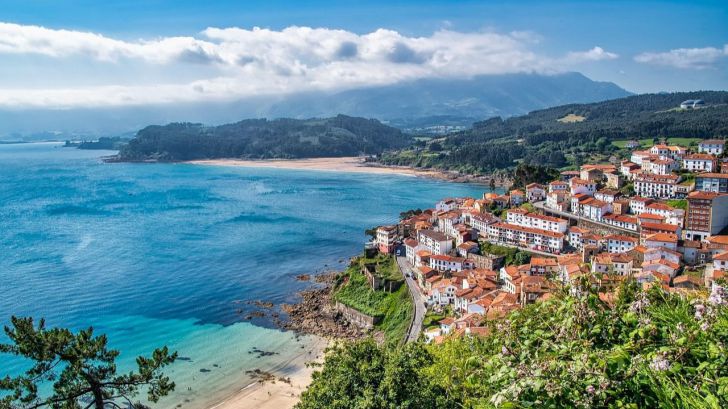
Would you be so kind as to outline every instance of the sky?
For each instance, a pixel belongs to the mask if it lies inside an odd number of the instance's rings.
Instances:
[[[387,84],[423,78],[469,77],[478,75],[524,73],[550,74],[576,70],[597,81],[610,81],[635,93],[690,90],[728,90],[728,1],[508,1],[344,1],[269,1],[108,0],[104,1],[0,0],[0,109],[65,109],[105,106],[133,106],[231,100],[260,95],[277,95],[316,90],[335,90]]]

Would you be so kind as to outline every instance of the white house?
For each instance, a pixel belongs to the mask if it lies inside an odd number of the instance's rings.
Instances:
[[[698,154],[687,155],[683,160],[683,168],[692,172],[712,172],[717,171],[717,159],[713,156],[709,154],[697,153]]]
[[[548,192],[546,200],[546,207],[557,210],[562,211],[568,211],[569,207],[568,193],[567,191],[557,190],[558,191]]]
[[[665,158],[663,159],[658,159],[650,161],[649,167],[642,167],[646,172],[658,175],[667,175],[680,168],[680,163],[673,159],[669,158]]]
[[[581,215],[592,220],[598,221],[602,221],[603,217],[607,214],[612,212],[612,205],[606,202],[592,198],[581,203]]]
[[[635,248],[638,244],[639,239],[631,237],[620,235],[609,235],[604,238],[606,242],[606,248],[609,253],[624,253],[629,251]]]
[[[420,230],[418,233],[418,241],[421,245],[425,246],[430,253],[437,255],[441,255],[448,254],[452,249],[452,239],[447,236],[443,233],[432,230]]]
[[[517,209],[513,210],[508,210],[506,220],[509,223],[524,227],[551,231],[565,233],[568,227],[568,221],[564,219],[542,215],[535,213],[530,213],[521,209]]]
[[[469,269],[474,267],[472,261],[465,259],[461,257],[453,257],[445,255],[430,255],[430,268],[440,271],[461,271],[464,269]]]
[[[573,178],[569,180],[570,186],[570,191],[571,195],[582,194],[586,194],[592,196],[596,192],[597,188],[597,183],[593,181],[590,181],[579,178]]]
[[[448,198],[440,201],[436,203],[436,210],[442,212],[448,212],[458,208],[458,204],[456,200],[454,199]]]
[[[538,250],[559,253],[563,248],[564,233],[525,227],[508,223],[496,223],[488,227],[488,239],[500,243],[532,248]]]
[[[655,215],[663,217],[665,223],[677,225],[683,228],[684,222],[685,211],[681,209],[674,208],[670,206],[663,203],[652,203],[646,206],[646,213]]]
[[[630,213],[637,215],[641,214],[646,211],[646,206],[654,202],[654,200],[650,198],[646,198],[638,196],[634,196],[630,198],[629,203]]]
[[[540,201],[544,200],[546,196],[546,192],[545,188],[541,185],[536,183],[532,183],[526,186],[526,195],[529,202],[533,202]]]
[[[549,192],[557,192],[561,191],[564,192],[568,191],[569,187],[569,183],[562,181],[554,181],[549,183]]]
[[[606,202],[611,204],[622,195],[617,191],[609,189],[604,189],[599,191],[594,194],[594,198],[601,201]]]
[[[634,186],[635,193],[640,196],[655,198],[674,198],[676,194],[676,187],[679,180],[679,176],[670,174],[671,175],[654,175],[642,174],[635,179]]]
[[[700,153],[705,153],[714,155],[719,156],[724,152],[725,140],[715,139],[711,139],[709,140],[703,140],[698,144],[698,148]]]

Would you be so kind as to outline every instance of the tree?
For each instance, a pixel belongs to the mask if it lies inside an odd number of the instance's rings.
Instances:
[[[92,327],[74,334],[66,328],[46,328],[43,319],[35,326],[32,318],[11,317],[12,327],[5,326],[5,332],[10,340],[10,344],[0,344],[0,352],[26,358],[32,362],[32,366],[21,376],[0,378],[0,409],[34,409],[46,407],[55,408],[80,409],[113,407],[118,409],[129,405],[135,408],[144,408],[143,404],[131,401],[143,388],[147,388],[147,399],[154,403],[174,389],[175,384],[160,370],[174,362],[177,356],[176,352],[170,354],[167,347],[155,349],[151,357],[136,357],[137,371],[118,375],[115,361],[120,351],[107,349],[106,335],[94,336]],[[52,382],[53,393],[44,397],[39,393],[39,385]]]
[[[491,192],[495,191],[496,187],[496,183],[494,178],[492,176],[489,183],[489,187]]]
[[[356,343],[337,343],[327,351],[324,367],[313,374],[311,386],[303,393],[296,409],[323,408],[336,409],[373,408],[401,408],[405,409],[454,408],[454,403],[443,389],[432,383],[428,375],[423,370],[431,364],[431,356],[420,342],[399,347],[378,346],[374,340],[370,338]]]
[[[370,228],[365,230],[365,235],[369,236],[372,240],[376,240],[377,236],[377,229],[375,226],[374,228]]]

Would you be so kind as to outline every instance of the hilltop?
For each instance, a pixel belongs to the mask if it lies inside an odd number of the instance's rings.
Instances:
[[[291,119],[278,119],[270,121],[265,119],[248,119],[236,123],[217,126],[187,123],[173,123],[162,126],[149,126],[139,131],[129,144],[121,149],[116,161],[142,161],[146,160],[175,161],[226,158],[298,158],[355,156],[363,154],[378,154],[387,149],[402,148],[411,144],[412,138],[399,130],[383,124],[376,120],[339,115],[333,118],[301,120]]]
[[[449,134],[442,138],[417,143],[413,148],[386,155],[381,161],[385,164],[460,170],[469,173],[487,172],[515,166],[519,161],[542,164],[557,167],[576,165],[592,160],[605,161],[612,155],[619,154],[620,146],[611,142],[632,139],[680,137],[685,138],[697,138],[724,137],[728,134],[728,91],[699,91],[664,94],[646,94],[587,104],[572,104],[534,111],[528,114],[505,119],[497,117],[474,123],[471,129]],[[701,98],[707,103],[704,108],[683,110],[678,107],[683,100]]]

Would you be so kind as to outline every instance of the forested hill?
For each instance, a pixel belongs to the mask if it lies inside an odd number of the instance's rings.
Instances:
[[[377,120],[351,117],[340,115],[332,118],[300,120],[290,119],[250,119],[231,124],[216,126],[186,123],[174,123],[163,126],[149,126],[141,130],[119,153],[118,160],[125,161],[153,160],[170,161],[223,158],[298,158],[355,156],[361,154],[378,154],[387,149],[400,148],[410,145],[412,141],[411,137],[394,128],[384,125]]]
[[[728,136],[728,91],[706,91],[668,94],[647,94],[588,104],[571,104],[532,112],[526,115],[504,119],[497,117],[475,123],[471,129],[449,135],[443,139],[420,144],[417,148],[385,156],[383,162],[391,164],[457,169],[469,172],[485,172],[513,166],[519,161],[544,164],[554,167],[577,165],[588,160],[602,160],[619,151],[619,145],[611,142],[632,139],[645,139],[677,137],[684,138],[723,138]],[[680,103],[689,99],[704,99],[706,106],[698,109],[679,109]]]

